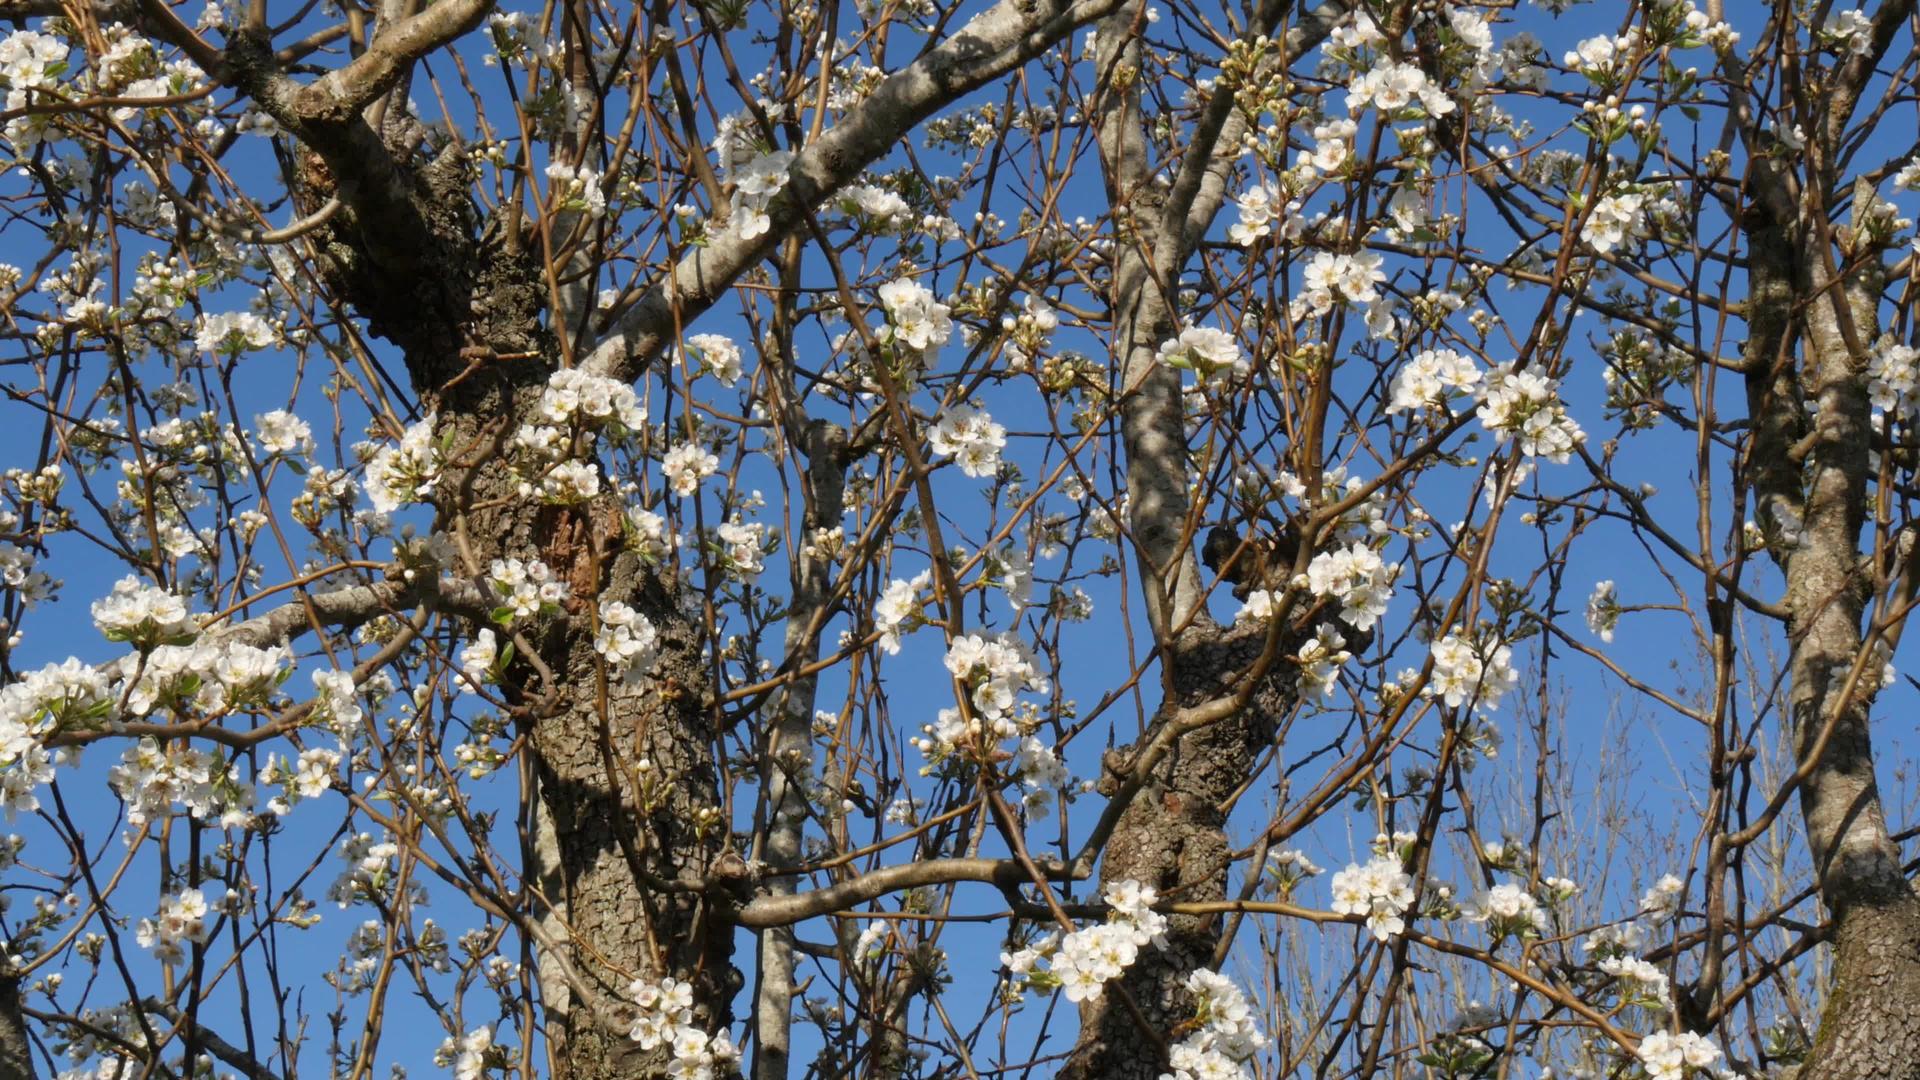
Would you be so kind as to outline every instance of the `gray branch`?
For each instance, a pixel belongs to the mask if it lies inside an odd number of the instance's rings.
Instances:
[[[1115,10],[1121,0],[1083,0],[1073,3],[1002,0],[902,70],[883,81],[863,103],[796,156],[786,193],[768,209],[772,227],[751,240],[730,231],[686,255],[623,315],[593,349],[582,366],[591,372],[631,381],[672,341],[676,327],[688,324],[715,305],[736,279],[803,223],[806,213],[849,183],[933,113],[1042,53],[1078,28]]]

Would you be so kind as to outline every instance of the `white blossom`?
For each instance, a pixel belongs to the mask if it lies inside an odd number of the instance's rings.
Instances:
[[[542,560],[494,559],[489,568],[488,583],[500,607],[495,614],[496,618],[510,621],[529,618],[553,609],[567,598],[568,586]]]
[[[1706,1071],[1720,1059],[1721,1051],[1708,1039],[1692,1032],[1655,1032],[1642,1039],[1637,1051],[1638,1057],[1646,1067],[1650,1080],[1680,1080],[1696,1070]]]
[[[131,643],[142,649],[165,643],[180,643],[191,639],[198,633],[198,625],[183,600],[170,591],[143,583],[133,575],[117,581],[109,595],[93,603],[91,611],[95,625],[110,641]]]
[[[407,503],[424,500],[432,494],[442,466],[439,449],[434,442],[435,415],[431,413],[407,429],[399,445],[381,448],[367,465],[365,481],[366,491],[376,510],[382,513],[390,513]]]
[[[1612,251],[1639,233],[1647,198],[1642,192],[1623,192],[1598,198],[1581,228],[1580,237],[1598,252],[1604,254]]]
[[[686,339],[687,357],[698,362],[698,373],[711,375],[724,386],[731,389],[743,375],[742,351],[732,339],[723,335],[708,333],[693,335]]]
[[[1477,416],[1494,435],[1497,444],[1513,437],[1526,457],[1544,457],[1561,465],[1568,461],[1573,449],[1585,441],[1585,432],[1567,413],[1558,393],[1558,381],[1530,371],[1516,371],[1512,363],[1500,365],[1489,372],[1481,392]]]
[[[1177,336],[1162,343],[1157,349],[1157,360],[1174,367],[1193,370],[1203,383],[1225,382],[1247,371],[1247,360],[1237,340],[1231,333],[1215,328],[1189,325],[1183,327]]]
[[[1394,379],[1388,413],[1407,411],[1420,412],[1437,407],[1451,411],[1450,402],[1453,397],[1476,393],[1483,375],[1473,360],[1449,349],[1435,349],[1418,352],[1402,366]]]
[[[1405,930],[1404,914],[1414,901],[1411,876],[1407,874],[1398,855],[1377,855],[1364,865],[1352,864],[1335,874],[1331,884],[1333,900],[1331,910],[1338,914],[1365,916],[1365,924],[1376,940],[1384,941]]]
[[[1586,618],[1589,629],[1604,642],[1611,643],[1621,614],[1615,583],[1611,580],[1604,580],[1597,583],[1587,602]]]
[[[601,175],[583,164],[578,166],[555,161],[548,164],[544,171],[551,183],[550,192],[554,209],[581,213],[590,218],[598,218],[605,214],[607,206],[606,198],[600,186]]]
[[[185,959],[185,945],[205,943],[211,930],[210,911],[205,895],[199,887],[189,887],[162,899],[159,909],[153,917],[141,919],[136,932],[136,941],[143,947],[152,949],[156,958],[165,963],[180,963]]]
[[[1869,395],[1876,414],[1892,414],[1895,420],[1905,423],[1911,419],[1920,405],[1920,351],[1899,341],[1890,335],[1884,335],[1869,349],[1867,369]]]
[[[657,655],[659,640],[658,633],[648,618],[623,602],[604,599],[599,606],[599,628],[594,637],[594,650],[605,659],[611,674],[631,685],[637,683],[649,674]]]
[[[1534,897],[1519,884],[1508,883],[1493,886],[1470,912],[1469,917],[1472,921],[1487,924],[1496,943],[1508,936],[1536,937],[1545,932],[1547,925],[1546,913]]]
[[[938,349],[948,341],[953,329],[948,306],[937,301],[931,291],[904,276],[880,287],[879,295],[889,321],[878,330],[877,336],[882,343],[897,342],[922,353]]]
[[[1339,302],[1372,303],[1378,296],[1376,285],[1386,279],[1381,267],[1383,260],[1379,254],[1366,251],[1349,254],[1318,251],[1309,261],[1304,271],[1303,290],[1294,300],[1295,316],[1309,312],[1315,315],[1326,314]]]
[[[1372,68],[1348,84],[1347,106],[1350,113],[1357,115],[1370,105],[1391,117],[1416,107],[1428,117],[1444,116],[1454,111],[1455,105],[1442,88],[1432,83],[1418,67],[1381,56]]]
[[[1306,575],[1307,587],[1317,597],[1338,600],[1341,605],[1340,618],[1358,631],[1369,631],[1385,612],[1393,594],[1392,583],[1399,570],[1399,564],[1385,564],[1375,549],[1356,542],[1343,548],[1318,553],[1309,565]]]
[[[1476,710],[1487,712],[1496,710],[1502,697],[1518,685],[1518,674],[1511,665],[1511,648],[1493,638],[1481,644],[1451,633],[1431,645],[1433,672],[1425,691],[1428,696],[1442,698],[1449,707],[1457,707],[1470,702]]]
[[[252,312],[233,312],[200,316],[194,341],[197,349],[210,354],[237,355],[241,352],[267,348],[274,344],[277,335],[274,328]]]
[[[303,420],[284,410],[275,410],[255,417],[255,438],[259,447],[270,455],[295,454],[312,454],[314,445],[310,426]]]
[[[718,472],[719,458],[698,443],[688,442],[677,445],[667,453],[661,465],[670,489],[678,496],[689,497],[696,493],[702,480]]]
[[[963,473],[971,477],[981,478],[993,476],[999,468],[1001,452],[1006,444],[1006,430],[985,412],[971,405],[959,404],[941,411],[929,435],[929,446],[936,454],[953,457]]]

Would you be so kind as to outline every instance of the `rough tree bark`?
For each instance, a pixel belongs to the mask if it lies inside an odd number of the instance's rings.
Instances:
[[[1785,559],[1789,621],[1792,736],[1802,778],[1798,798],[1820,891],[1835,926],[1832,983],[1804,1076],[1847,1078],[1920,1078],[1920,901],[1902,871],[1899,846],[1891,840],[1876,783],[1869,708],[1880,665],[1863,656],[1862,622],[1871,589],[1859,544],[1866,516],[1871,420],[1864,373],[1866,348],[1877,335],[1877,301],[1884,286],[1876,252],[1839,282],[1819,254],[1829,250],[1824,221],[1804,223],[1794,277],[1796,307],[1805,312],[1799,390],[1814,406],[1806,441],[1802,538]],[[1870,187],[1856,203],[1856,222],[1873,197]]]
[[[1846,198],[1835,162],[1863,87],[1913,4],[1886,4],[1875,14],[1874,48],[1835,71],[1814,118],[1799,192],[1778,163],[1760,157],[1748,172],[1755,201],[1746,208],[1751,301],[1746,383],[1754,434],[1746,466],[1760,506],[1777,526],[1784,516],[1801,520],[1800,540],[1775,557],[1786,578],[1792,742],[1797,759],[1798,798],[1820,894],[1834,926],[1831,983],[1803,1077],[1842,1080],[1913,1080],[1920,1077],[1920,899],[1902,871],[1899,847],[1890,836],[1876,783],[1869,710],[1880,667],[1864,650],[1863,621],[1871,594],[1870,562],[1862,553],[1873,431],[1866,376],[1866,351],[1878,335],[1878,304],[1885,285],[1882,255],[1859,239],[1859,226],[1876,201],[1871,186],[1862,180],[1853,191],[1853,234],[1831,225],[1828,201]],[[1789,93],[1801,76],[1790,71]]]
[[[537,243],[477,214],[459,145],[427,154],[425,130],[406,112],[406,85],[414,62],[480,24],[489,0],[450,0],[387,26],[353,63],[304,86],[281,70],[265,37],[242,29],[222,54],[172,34],[223,79],[250,94],[301,146],[299,203],[304,213],[341,206],[312,237],[330,289],[401,352],[414,392],[460,460],[439,486],[440,524],[455,529],[469,573],[480,574],[495,557],[540,558],[570,583],[572,597],[563,615],[521,634],[525,645],[505,678],[508,700],[525,707],[534,782],[527,874],[537,908],[549,1069],[555,1078],[581,1080],[661,1074],[665,1050],[644,1054],[626,1036],[619,1006],[629,978],[671,976],[693,983],[697,1024],[710,1031],[727,1024],[741,975],[731,965],[734,893],[746,863],[731,856],[729,823],[700,815],[721,804],[711,756],[715,691],[703,629],[683,611],[682,585],[620,552],[621,509],[610,492],[582,509],[543,508],[519,498],[499,452],[563,360],[552,327],[585,323],[553,311]],[[577,351],[588,370],[633,381],[673,343],[674,333],[719,302],[733,283],[801,225],[810,206],[839,189],[933,111],[1033,58],[1118,3],[1005,0],[976,16],[876,89],[864,104],[800,151],[787,196],[771,207],[774,227],[756,241],[731,237],[694,251],[665,274],[603,339]],[[806,709],[773,725],[766,747],[775,814],[766,849],[774,899],[792,887],[776,873],[799,853],[806,762],[785,752],[808,735]],[[661,634],[661,657],[644,689],[608,683],[592,647],[598,600],[623,599],[649,618]],[[784,1074],[790,935],[776,925],[762,943],[769,998],[758,1011],[762,1076]],[[816,492],[809,526],[838,520],[835,433],[803,425]],[[800,586],[819,585],[820,567],[802,567]],[[805,695],[794,693],[778,707],[792,713]],[[817,642],[789,641],[802,656]]]
[[[1264,627],[1224,630],[1208,616],[1194,543],[1204,508],[1191,505],[1182,376],[1157,360],[1158,345],[1180,331],[1175,291],[1187,261],[1224,203],[1244,120],[1224,85],[1206,107],[1169,185],[1158,182],[1140,102],[1142,5],[1129,4],[1108,17],[1099,28],[1096,128],[1108,197],[1136,230],[1135,242],[1117,248],[1109,294],[1120,373],[1131,535],[1150,627],[1161,653],[1163,699],[1141,740],[1131,749],[1110,752],[1101,790],[1111,798],[1128,799],[1114,827],[1101,865],[1101,885],[1134,879],[1182,902],[1225,899],[1230,862],[1224,810],[1298,696],[1290,667],[1260,665],[1269,648],[1291,653],[1299,633],[1289,626],[1273,641]],[[1166,1035],[1192,1016],[1192,1000],[1182,985],[1192,970],[1213,965],[1223,923],[1219,917],[1172,916],[1165,950],[1149,949],[1100,997],[1082,1004],[1080,1042],[1061,1076],[1070,1080],[1155,1080],[1166,1065]],[[1163,738],[1181,712],[1238,696],[1241,706],[1213,723],[1179,735],[1134,792],[1115,782],[1136,754]],[[1271,63],[1282,67],[1318,44],[1347,13],[1347,4],[1332,1],[1300,17]],[[1294,7],[1288,0],[1261,3],[1246,36],[1273,33]],[[1256,664],[1270,672],[1249,688],[1241,684]]]

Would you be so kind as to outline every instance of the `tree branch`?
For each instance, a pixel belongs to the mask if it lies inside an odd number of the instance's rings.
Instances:
[[[1035,57],[1081,26],[1113,11],[1121,0],[1082,0],[1078,3],[1036,5],[1030,0],[1002,0],[896,74],[884,80],[858,108],[797,154],[785,193],[768,208],[771,228],[751,240],[731,231],[683,257],[622,316],[592,350],[582,366],[593,373],[631,381],[672,341],[676,331],[715,305],[730,284],[802,224],[806,212],[855,179],[860,171],[892,149],[908,131],[939,109]]]

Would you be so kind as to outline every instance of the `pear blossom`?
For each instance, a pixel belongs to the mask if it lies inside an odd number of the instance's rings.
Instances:
[[[929,435],[929,446],[936,454],[953,457],[963,473],[971,477],[982,478],[993,476],[999,468],[1001,452],[1006,444],[1006,432],[1003,426],[994,422],[986,412],[970,405],[960,404],[941,411]]]

